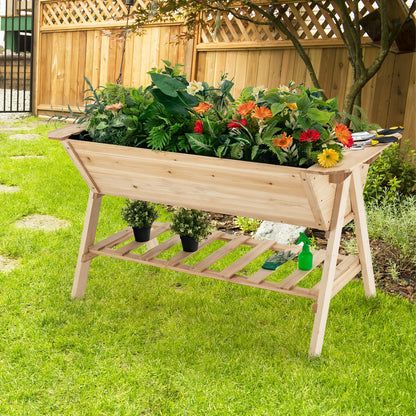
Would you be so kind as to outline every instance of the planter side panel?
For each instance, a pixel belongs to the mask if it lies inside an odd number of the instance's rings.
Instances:
[[[85,169],[101,193],[135,199],[145,200],[166,204],[267,220],[327,229],[327,226],[318,221],[304,187],[304,181],[301,176],[305,169],[286,167],[166,152],[157,152],[146,149],[139,149],[71,140],[71,145],[76,152]],[[320,191],[319,199],[324,217],[329,219],[333,196],[333,190],[326,176],[316,178],[320,181],[319,187]]]

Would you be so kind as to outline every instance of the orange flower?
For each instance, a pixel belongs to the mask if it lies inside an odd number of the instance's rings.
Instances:
[[[353,139],[351,133],[345,125],[339,124],[335,126],[335,134],[338,139],[344,146],[349,147],[350,147],[354,144]]]
[[[289,134],[289,137],[285,131],[283,134],[281,134],[275,138],[273,140],[273,144],[275,147],[279,147],[283,149],[287,148],[288,147],[292,144],[293,140],[291,136]]]
[[[253,117],[257,119],[261,119],[262,120],[266,118],[272,118],[273,116],[272,111],[266,107],[255,107],[254,109],[254,113]]]
[[[289,108],[290,109],[295,110],[299,109],[298,108],[296,103],[285,103],[285,106]]]
[[[254,108],[255,106],[255,102],[253,101],[249,101],[246,103],[244,103],[240,105],[237,109],[239,115],[243,116],[247,116]]]
[[[201,114],[205,112],[209,109],[213,107],[213,106],[214,105],[201,102],[197,107],[193,107],[193,110],[199,114]]]

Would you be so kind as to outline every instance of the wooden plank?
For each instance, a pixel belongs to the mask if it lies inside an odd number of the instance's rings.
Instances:
[[[412,53],[412,63],[411,67],[409,84],[407,92],[406,105],[405,115],[404,119],[405,137],[410,140],[413,149],[416,149],[416,119],[415,115],[416,105],[416,53]]]
[[[240,258],[223,270],[222,270],[221,274],[226,278],[230,278],[242,269],[268,250],[274,245],[274,241],[267,240],[263,240],[263,241]]]
[[[98,195],[90,191],[85,220],[81,240],[72,291],[71,298],[79,298],[84,296],[87,282],[90,263],[90,258],[86,258],[90,251],[89,247],[94,243],[102,199],[102,195]]]
[[[182,251],[168,260],[166,263],[167,266],[175,266],[186,259],[196,253]],[[199,246],[198,251],[199,251],[217,239],[222,235],[225,233],[221,232],[222,231],[217,231],[213,233],[207,238],[198,244],[200,245]]]
[[[330,223],[335,226],[329,232],[329,237],[326,252],[326,256],[323,268],[321,283],[318,297],[317,310],[315,317],[309,352],[309,356],[319,356],[321,352],[330,302],[332,295],[333,282],[334,280],[342,229],[342,222],[345,215],[345,209],[350,187],[351,176],[344,179],[344,181],[337,185],[334,204],[333,217]]]
[[[94,244],[90,247],[90,251],[98,251],[105,247],[107,247],[111,248],[133,237],[133,232],[130,226]]]
[[[195,273],[199,273],[203,271],[215,263],[228,254],[229,254],[235,249],[244,244],[250,237],[244,235],[240,235],[235,238],[205,258],[195,265],[192,268]]]
[[[306,271],[297,269],[282,281],[277,283],[280,288],[292,289],[315,268],[325,260],[326,250],[319,250],[317,251],[312,251],[313,255],[313,265],[311,270]]]
[[[366,297],[375,296],[376,292],[375,286],[374,275],[372,264],[372,258],[368,235],[366,218],[366,214],[362,192],[362,183],[360,170],[358,168],[353,172],[352,177],[350,193],[350,197],[354,215],[355,230],[357,239],[357,244],[362,271],[362,275],[364,286]]]
[[[159,244],[155,247],[147,251],[147,252],[140,256],[141,259],[146,260],[150,260],[159,255],[163,252],[167,250],[180,242],[180,236],[178,235],[174,235],[174,236],[163,242]]]
[[[248,278],[247,280],[254,283],[259,284],[263,282],[265,280],[280,267],[282,266],[278,266],[276,269],[276,270],[269,270],[261,268],[255,273],[249,277]]]

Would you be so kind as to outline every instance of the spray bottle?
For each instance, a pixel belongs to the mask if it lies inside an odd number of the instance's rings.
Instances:
[[[299,239],[297,243],[298,244],[303,243],[303,246],[302,251],[298,256],[298,268],[301,270],[311,270],[313,265],[313,255],[310,251],[309,247],[311,244],[310,240],[307,237],[304,233],[300,232]]]

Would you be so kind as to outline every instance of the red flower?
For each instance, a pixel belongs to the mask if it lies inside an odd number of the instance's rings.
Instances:
[[[317,131],[308,129],[302,133],[299,138],[300,142],[310,142],[319,140],[320,136],[320,133]]]
[[[204,134],[203,133],[203,122],[199,120],[195,122],[194,131],[196,133]]]
[[[237,128],[241,128],[243,126],[247,126],[247,120],[243,118],[242,118],[238,121],[234,121],[234,120],[228,123],[227,127],[229,128],[227,129]]]
[[[335,134],[339,141],[345,146],[349,148],[353,146],[354,142],[351,133],[345,125],[339,124],[335,126]]]

